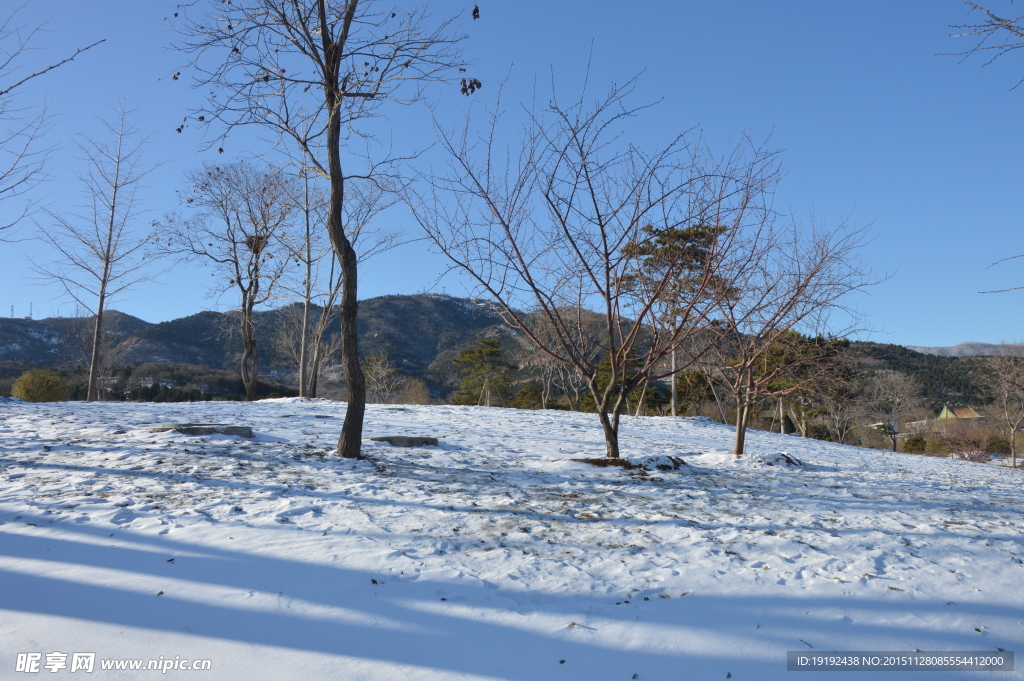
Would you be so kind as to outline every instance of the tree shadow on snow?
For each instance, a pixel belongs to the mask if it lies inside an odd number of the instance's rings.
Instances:
[[[61,523],[46,526],[43,515],[33,535],[1,531],[0,555],[8,559],[44,559],[56,567],[50,572],[2,569],[1,609],[245,643],[521,681],[544,679],[656,679],[695,678],[785,677],[785,651],[885,648],[884,641],[899,649],[989,649],[1014,643],[990,637],[983,645],[968,645],[967,634],[935,626],[952,608],[941,601],[885,601],[846,597],[764,597],[690,596],[680,599],[631,600],[601,596],[506,590],[474,578],[416,578],[299,561],[184,542],[168,536],[120,532],[113,547],[102,528]],[[162,596],[100,582],[96,569],[125,571],[166,585]],[[997,618],[1019,620],[1019,610],[1008,606],[966,603],[955,606],[958,618],[982,623]],[[80,540],[47,535],[49,527],[80,535]],[[148,656],[125,642],[125,651],[103,655]],[[190,599],[193,586],[204,588],[202,603]],[[860,622],[867,617],[888,619],[887,625]],[[258,608],[245,607],[255,593],[262,599]],[[76,574],[68,579],[56,576],[63,568]],[[818,636],[802,643],[799,637],[813,631]],[[68,646],[73,643],[63,640],[39,643]]]

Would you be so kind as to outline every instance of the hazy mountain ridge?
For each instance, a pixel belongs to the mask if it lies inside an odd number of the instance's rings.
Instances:
[[[995,344],[976,342],[965,342],[954,346],[940,347],[910,346],[903,346],[918,353],[947,357],[994,356],[1012,354],[1021,351],[1021,344]]]

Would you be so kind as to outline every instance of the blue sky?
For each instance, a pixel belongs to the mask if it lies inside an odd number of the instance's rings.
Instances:
[[[1020,341],[1024,291],[984,295],[981,291],[1024,285],[1024,259],[988,267],[994,260],[1024,252],[1024,165],[1024,87],[1011,89],[1024,75],[1024,53],[983,67],[984,59],[947,56],[973,46],[967,38],[950,38],[950,24],[970,22],[966,5],[958,0],[861,0],[854,2],[723,0],[618,3],[595,1],[493,3],[483,0],[479,22],[468,19],[472,3],[439,2],[429,5],[436,18],[461,12],[466,54],[484,85],[479,99],[490,102],[496,81],[506,79],[504,101],[521,101],[554,87],[563,98],[577,97],[589,64],[589,90],[597,94],[640,73],[637,102],[660,101],[637,130],[637,145],[657,146],[682,129],[700,126],[713,148],[724,151],[745,132],[781,150],[786,173],[775,202],[778,208],[831,224],[869,225],[874,238],[862,253],[865,262],[886,280],[855,301],[868,315],[874,341],[916,345],[950,345],[965,341]],[[217,156],[204,151],[199,131],[173,132],[200,96],[190,85],[183,55],[168,48],[175,38],[164,18],[176,10],[172,4],[118,0],[90,3],[59,1],[29,3],[18,16],[24,25],[49,21],[26,62],[36,66],[56,61],[76,47],[106,38],[105,43],[23,88],[17,102],[28,107],[46,101],[53,123],[45,141],[54,147],[49,179],[38,190],[52,210],[69,210],[79,202],[74,135],[97,133],[98,119],[123,97],[150,141],[148,160],[163,163],[148,179],[144,198],[149,220],[175,209],[183,172]],[[452,274],[436,282],[446,264],[418,240],[368,264],[361,275],[361,297],[430,290],[465,296],[465,286]],[[177,267],[122,297],[112,306],[155,323],[207,309],[230,309],[232,300],[207,298],[205,270]],[[27,241],[0,245],[0,313],[24,316],[31,302],[36,317],[72,312],[73,306],[33,279],[26,259],[47,260],[44,246],[31,238],[37,227],[29,220],[16,234]],[[429,145],[434,134],[424,105],[395,110],[378,128],[399,150]],[[437,90],[441,122],[454,125],[471,102],[452,89]],[[258,140],[231,138],[221,159],[260,150]],[[390,226],[414,227],[400,210],[380,217]],[[1004,0],[989,0],[995,10],[1020,9]]]

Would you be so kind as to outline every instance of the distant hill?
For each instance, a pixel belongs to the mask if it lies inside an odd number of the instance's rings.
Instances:
[[[1021,350],[1021,346],[1014,344],[992,344],[976,342],[966,342],[954,346],[942,347],[903,346],[918,353],[947,357],[993,356],[1010,354]]]
[[[919,386],[921,395],[933,408],[938,409],[945,404],[960,404],[979,405],[991,403],[992,398],[988,393],[982,379],[984,372],[980,370],[985,359],[981,357],[956,357],[922,353],[903,346],[868,342],[855,342],[852,347],[862,356],[862,362],[866,367],[898,371],[911,377]]]
[[[495,334],[504,325],[494,306],[487,302],[436,294],[385,296],[361,301],[358,316],[361,352],[364,356],[383,355],[405,374],[425,380],[435,394],[445,395],[458,383],[458,374],[450,360],[461,349],[475,344],[479,337]],[[107,313],[115,343],[120,343],[120,362],[133,365],[146,363],[189,364],[235,372],[242,347],[236,329],[237,312],[202,312],[183,318],[155,324],[115,311]],[[7,364],[11,373],[32,366],[64,368],[84,362],[82,351],[91,336],[91,328],[83,318],[50,318],[39,320],[0,318],[0,362]],[[291,305],[254,314],[259,341],[260,373],[288,385],[298,384],[293,366],[274,338],[296,323],[302,307]],[[340,333],[337,319],[327,334]]]
[[[38,320],[11,318],[0,318],[0,361],[22,362],[34,365],[56,367],[68,362],[83,334],[91,333],[91,328],[87,328],[86,320],[74,318],[49,318]],[[136,317],[112,310],[107,312],[109,327],[117,339],[123,339],[152,325]]]

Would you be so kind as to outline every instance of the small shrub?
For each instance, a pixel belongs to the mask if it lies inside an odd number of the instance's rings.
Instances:
[[[25,372],[17,379],[12,387],[11,396],[31,402],[57,402],[67,400],[72,389],[67,380],[49,369],[43,370],[34,369]]]
[[[395,401],[400,404],[419,405],[431,404],[432,401],[429,387],[426,382],[421,379],[410,376],[405,378],[403,385],[405,385],[401,393]]]
[[[807,436],[814,439],[826,441],[832,441],[831,434],[826,426],[818,424],[811,424],[807,430]]]
[[[918,454],[924,453],[927,449],[928,442],[922,435],[916,434],[907,438],[903,447],[904,452]]]
[[[985,453],[991,455],[1011,455],[1011,448],[1009,440],[1005,438],[1001,438],[993,441],[985,447]]]

